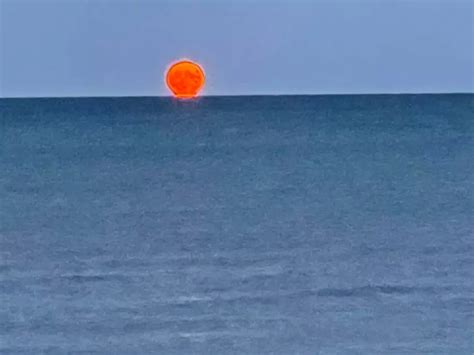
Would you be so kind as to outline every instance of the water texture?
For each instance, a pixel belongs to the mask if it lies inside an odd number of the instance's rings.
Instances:
[[[164,98],[0,99],[0,352],[7,354],[73,353],[128,354],[472,354],[474,350],[474,240],[473,236],[474,146],[474,95],[376,95],[366,96],[207,97],[185,102]]]

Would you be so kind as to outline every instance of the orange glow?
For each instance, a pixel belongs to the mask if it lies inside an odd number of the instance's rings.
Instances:
[[[176,98],[191,98],[196,97],[204,85],[205,81],[205,75],[203,69],[196,63],[186,60],[173,63],[166,73],[166,84]]]

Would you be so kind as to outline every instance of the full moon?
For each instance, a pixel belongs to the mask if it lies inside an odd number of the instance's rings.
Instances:
[[[192,98],[197,97],[205,82],[205,76],[204,71],[200,65],[189,60],[182,60],[172,64],[166,72],[166,84],[175,97],[180,98]]]

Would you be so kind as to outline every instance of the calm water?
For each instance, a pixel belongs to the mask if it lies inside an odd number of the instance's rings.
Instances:
[[[0,353],[14,353],[187,354],[422,354],[472,354],[474,350],[474,234],[473,230],[474,156],[474,95],[422,95],[414,96],[207,97],[192,103],[160,98],[66,99],[0,99]]]

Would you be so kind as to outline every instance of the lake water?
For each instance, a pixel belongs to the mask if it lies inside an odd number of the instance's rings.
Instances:
[[[474,353],[474,144],[474,95],[386,95],[382,96],[324,96],[210,97],[184,102],[161,98],[0,99],[0,353],[197,354],[468,354]]]

